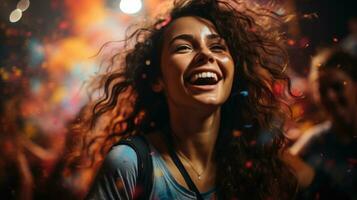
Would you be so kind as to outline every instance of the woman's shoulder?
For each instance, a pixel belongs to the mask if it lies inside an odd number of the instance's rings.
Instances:
[[[105,159],[103,164],[106,171],[111,170],[109,171],[114,171],[124,169],[126,170],[131,169],[135,170],[136,173],[138,169],[138,145],[141,145],[145,143],[140,142],[138,143],[133,141],[133,140],[135,136],[127,138],[123,140],[126,142],[122,141],[112,147],[110,151],[108,153]],[[149,145],[150,146],[152,145],[156,147],[158,142],[160,143],[158,136],[158,134],[153,132],[154,133],[149,133],[141,136],[146,139],[145,140]],[[130,141],[131,139],[131,142],[127,142]],[[150,151],[150,149],[147,150]]]
[[[108,153],[103,164],[103,166],[107,172],[109,169],[109,171],[114,172],[118,170],[120,171],[124,170],[127,171],[131,171],[136,174],[137,172],[137,165],[138,167],[137,159],[137,155],[135,151],[131,146],[123,144],[120,144],[113,146],[109,152]]]
[[[122,144],[117,145],[113,146],[106,156],[102,166],[90,191],[87,199],[113,199],[115,195],[116,199],[130,199],[134,194],[134,190],[138,173],[138,168],[137,157],[136,153],[134,149],[128,145]],[[119,188],[117,184],[118,184],[124,186]]]
[[[138,169],[138,155],[134,148],[132,146],[125,143],[120,143],[119,141],[119,144],[113,146],[109,152],[108,153],[103,164],[106,171],[110,170],[111,171],[121,170],[122,169],[124,170],[133,169],[136,173]],[[149,144],[150,148],[154,147],[157,150],[161,153],[165,152],[166,149],[163,141],[158,132],[153,132],[143,135],[145,139]]]

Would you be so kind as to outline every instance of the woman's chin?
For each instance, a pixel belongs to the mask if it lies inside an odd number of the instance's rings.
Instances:
[[[195,97],[196,102],[197,102],[201,105],[205,107],[206,105],[207,107],[208,108],[216,108],[221,106],[224,102],[223,100],[215,95],[200,95]]]

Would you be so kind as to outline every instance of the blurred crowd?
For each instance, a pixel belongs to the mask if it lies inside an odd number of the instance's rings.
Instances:
[[[299,194],[302,199],[357,199],[357,173],[356,169],[357,163],[357,92],[356,77],[357,73],[356,69],[357,59],[351,52],[342,50],[343,46],[320,50],[317,55],[313,58],[311,66],[309,79],[312,98],[322,116],[319,123],[315,124],[303,131],[293,144],[289,147],[290,157],[287,159],[296,173],[303,192]]]
[[[95,19],[89,13],[102,13],[107,10],[88,10],[88,16],[73,16],[83,9],[68,0],[63,4],[58,1],[50,1],[48,7],[54,10],[71,9],[66,19],[59,17],[59,13],[52,12],[52,22],[44,21],[42,16],[34,16],[33,20],[40,26],[49,27],[43,32],[48,32],[49,38],[40,37],[40,33],[27,31],[28,25],[13,27],[5,25],[9,22],[0,22],[0,59],[0,88],[1,110],[0,123],[0,199],[79,198],[84,196],[93,176],[93,170],[86,170],[76,173],[63,173],[63,160],[66,151],[65,146],[67,141],[71,139],[67,128],[71,121],[76,121],[76,114],[85,103],[86,91],[81,90],[83,82],[94,73],[94,66],[101,65],[96,61],[88,64],[78,60],[94,55],[102,43],[95,38],[102,36],[101,42],[113,40],[115,35],[107,36],[95,31],[99,28],[112,32],[118,31],[109,29],[113,24],[105,24],[107,17],[103,13],[101,20]],[[323,47],[317,47],[310,60],[308,70],[303,76],[297,75],[299,66],[293,66],[291,73],[293,87],[300,98],[291,102],[293,119],[286,124],[286,135],[289,141],[288,152],[282,157],[296,172],[301,189],[297,199],[357,199],[357,71],[357,18],[353,17],[348,20],[349,33],[342,38],[333,38],[333,43]],[[302,39],[299,43],[301,52],[309,45],[309,41]],[[124,16],[116,16],[121,24],[127,24],[132,22]],[[66,68],[65,57],[73,57],[70,61],[71,68]],[[69,32],[73,35],[70,39],[61,37]],[[295,45],[296,41],[288,40],[288,46]],[[76,49],[66,46],[70,43],[76,45]],[[56,34],[50,33],[50,29],[59,30]],[[57,44],[57,48],[48,48]],[[276,91],[281,90],[277,84]],[[76,19],[72,24],[68,21]],[[92,23],[95,27],[85,24]],[[86,36],[79,39],[78,35]],[[295,56],[293,50],[291,57]]]

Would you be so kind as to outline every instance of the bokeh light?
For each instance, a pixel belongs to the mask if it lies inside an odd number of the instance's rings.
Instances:
[[[9,20],[10,22],[14,23],[18,22],[21,18],[22,16],[22,12],[21,10],[17,8],[18,9],[13,10],[10,15]]]
[[[28,9],[30,5],[30,1],[28,0],[20,0],[17,5],[17,8],[21,10],[23,12]]]
[[[126,13],[127,14],[134,14],[140,11],[142,7],[142,3],[141,0],[121,0],[119,6],[122,12]]]

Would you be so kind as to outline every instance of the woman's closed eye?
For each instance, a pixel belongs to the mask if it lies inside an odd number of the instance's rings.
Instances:
[[[180,45],[175,48],[175,52],[180,53],[184,53],[192,50],[192,47],[188,45]]]
[[[186,45],[177,45],[179,46],[175,47],[174,52],[177,53],[184,53],[189,52],[193,50],[193,46],[192,48],[190,45],[184,44]],[[227,50],[227,47],[225,45],[217,43],[218,44],[214,44],[209,47],[209,49],[213,52],[217,52],[219,53]]]
[[[228,50],[227,49],[225,45],[219,44],[214,44],[210,46],[211,51],[214,52],[220,52]]]

